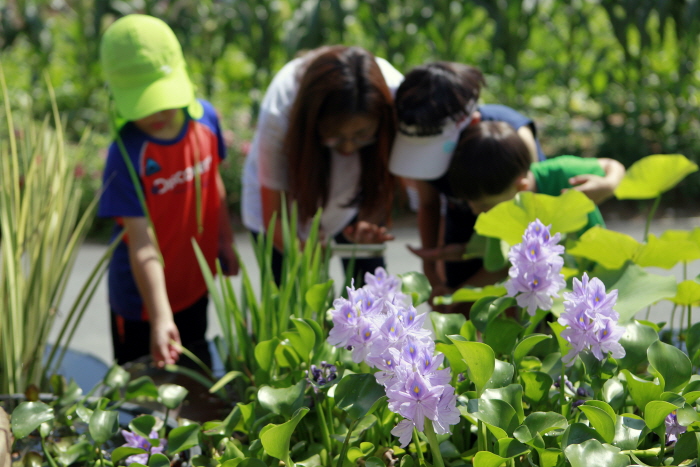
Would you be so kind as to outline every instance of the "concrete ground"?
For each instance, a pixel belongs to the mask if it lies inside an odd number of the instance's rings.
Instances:
[[[93,363],[103,362],[108,363],[112,360],[111,340],[109,326],[106,286],[104,278],[81,322],[70,347],[76,352],[89,355]],[[396,222],[391,231],[397,239],[388,243],[386,253],[388,269],[390,273],[402,273],[421,270],[420,260],[406,249],[407,244],[420,245],[415,224],[415,216],[409,215]],[[61,310],[67,310],[90,272],[105,250],[106,246],[99,244],[85,244],[80,250],[75,267],[69,281]],[[616,215],[606,216],[607,228],[628,234],[638,240],[642,240],[644,227],[644,219],[640,218],[625,221]],[[700,217],[687,217],[685,218],[664,218],[653,222],[650,231],[657,235],[668,229],[687,230],[700,226]],[[247,232],[239,232],[236,238],[237,248],[255,281],[257,267]],[[653,321],[667,321],[670,317],[671,306],[669,302],[663,302],[652,307],[650,318]],[[221,332],[214,310],[210,307],[208,336],[213,337]],[[339,260],[333,257],[331,274],[337,283],[342,283],[343,275]],[[678,279],[684,275],[680,265],[670,271],[661,269],[650,268],[649,272],[662,275],[675,275]],[[693,278],[700,273],[700,260],[688,265],[687,278]],[[52,341],[56,337],[62,318],[60,313],[53,330]],[[231,277],[234,290],[240,290],[240,277]],[[99,373],[101,369],[99,363],[86,371],[90,373]],[[69,373],[80,370],[83,363],[79,363],[77,368],[73,367],[65,370]],[[99,380],[104,374],[94,374],[95,381]],[[700,321],[700,313],[695,313],[696,321]],[[644,318],[645,312],[641,312],[637,317]],[[681,319],[678,312],[675,321]]]

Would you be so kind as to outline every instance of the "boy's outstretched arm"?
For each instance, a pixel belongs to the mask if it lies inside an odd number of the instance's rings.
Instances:
[[[238,258],[233,249],[234,235],[231,223],[226,197],[226,190],[221,176],[218,172],[216,176],[217,189],[220,200],[219,225],[219,244],[218,248],[220,260],[222,263],[222,268],[226,275],[237,275],[239,271],[239,267]]]
[[[575,189],[582,192],[588,196],[595,204],[599,204],[611,197],[623,178],[626,172],[625,168],[621,163],[616,160],[608,158],[599,158],[598,161],[601,167],[605,171],[605,176],[601,176],[590,174],[579,175],[571,178],[569,182]]]
[[[167,294],[164,271],[160,261],[158,252],[152,238],[147,219],[143,217],[125,217],[123,220],[127,235],[130,263],[137,286],[148,313],[151,326],[150,346],[152,359],[159,367],[174,363],[178,360],[180,352],[179,347],[181,342],[178,329],[175,324],[172,311]]]

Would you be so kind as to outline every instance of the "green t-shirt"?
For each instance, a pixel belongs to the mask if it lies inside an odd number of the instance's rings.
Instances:
[[[538,193],[556,196],[560,195],[562,189],[573,188],[569,181],[570,178],[578,175],[589,174],[605,176],[605,172],[596,158],[585,158],[565,155],[557,157],[540,162],[533,163],[530,168],[534,176]],[[588,224],[578,233],[580,234],[592,227],[598,225],[605,227],[603,218],[597,206],[593,211],[588,214]]]

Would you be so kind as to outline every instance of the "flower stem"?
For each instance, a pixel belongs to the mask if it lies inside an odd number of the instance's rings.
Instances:
[[[332,452],[332,445],[328,428],[326,418],[324,412],[324,404],[320,402],[317,402],[317,412],[321,429],[321,433],[324,444],[328,452],[329,458],[333,459]]]
[[[660,194],[654,201],[653,205],[650,209],[646,222],[644,234],[644,242],[648,242],[648,235],[651,223],[654,215],[660,203],[661,197]]]
[[[560,391],[560,399],[561,413],[564,417],[568,419],[568,407],[566,403],[565,389],[566,387],[566,367],[563,361],[561,363],[561,374],[559,383],[560,383],[559,387]]]
[[[416,448],[416,449],[417,456],[419,460],[419,464],[421,467],[426,466],[425,461],[420,444],[420,441],[417,430],[414,425],[413,432],[413,442]]]
[[[425,422],[424,434],[428,437],[428,442],[430,446],[432,454],[433,466],[438,467],[444,467],[444,462],[441,455],[439,445],[435,431],[431,420],[426,417]]]

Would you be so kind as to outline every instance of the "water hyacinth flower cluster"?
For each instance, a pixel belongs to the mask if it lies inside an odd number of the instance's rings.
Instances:
[[[580,282],[577,278],[573,278],[573,292],[564,294],[564,302],[565,312],[559,317],[558,322],[567,328],[562,331],[561,336],[572,345],[572,349],[563,359],[568,366],[572,365],[577,355],[585,350],[590,350],[597,359],[601,361],[611,352],[614,358],[621,358],[625,356],[625,351],[619,340],[625,332],[625,328],[618,325],[619,315],[613,308],[617,299],[617,289],[606,294],[605,285],[597,278],[589,279],[587,273],[584,273]]]
[[[418,314],[409,297],[402,293],[400,279],[390,275],[382,268],[377,268],[374,275],[367,273],[365,277],[365,286],[359,289],[348,287],[348,298],[339,298],[334,301],[331,312],[334,325],[329,334],[328,341],[331,345],[352,350],[352,357],[356,364],[363,361],[379,370],[375,375],[377,381],[385,387],[389,409],[405,418],[392,431],[404,448],[410,442],[414,427],[420,431],[424,431],[426,418],[430,420],[437,434],[450,434],[450,426],[459,422],[460,413],[457,408],[454,388],[449,384],[451,377],[449,368],[440,369],[444,359],[443,353],[435,353],[435,344],[430,331],[423,327],[427,313]]]
[[[534,316],[538,308],[545,311],[550,310],[553,303],[552,297],[558,297],[558,292],[566,285],[562,272],[564,247],[558,244],[561,234],[550,235],[550,226],[546,226],[538,219],[530,223],[523,235],[521,243],[513,246],[507,254],[511,264],[509,271],[509,278],[505,285],[509,296],[515,296],[519,307],[526,308],[529,315]]]

